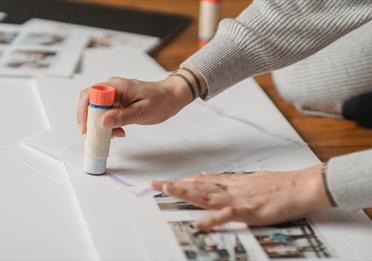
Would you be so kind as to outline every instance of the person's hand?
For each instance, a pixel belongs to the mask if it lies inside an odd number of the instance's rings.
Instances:
[[[115,108],[105,113],[101,119],[101,127],[106,128],[113,129],[112,135],[118,137],[124,137],[126,132],[120,127],[130,124],[143,124],[143,125],[160,123],[174,115],[191,101],[191,96],[190,91],[185,82],[180,77],[169,77],[164,80],[157,82],[147,82],[130,79],[126,79],[113,77],[103,84],[116,88],[116,101]],[[89,89],[84,89],[81,93],[77,113],[77,119],[80,130],[83,135],[86,131],[86,127],[89,98]]]
[[[214,214],[204,219],[198,221],[194,224],[198,229],[206,230],[229,221],[238,221],[247,223],[250,226],[262,226],[297,219],[303,217],[308,213],[316,209],[331,207],[323,182],[321,171],[322,164],[302,170],[287,172],[258,172],[246,175],[202,173],[202,175],[196,176],[173,182],[161,181],[153,181],[152,186],[154,190],[163,192],[169,196],[176,197],[189,202],[197,206],[208,209],[217,210]]]

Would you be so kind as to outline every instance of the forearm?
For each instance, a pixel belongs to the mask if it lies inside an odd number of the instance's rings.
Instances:
[[[332,0],[312,1],[304,0],[288,1],[256,0],[235,19],[226,19],[221,22],[215,38],[206,46],[188,59],[181,66],[190,66],[200,73],[200,77],[205,81],[209,91],[208,97],[212,97],[242,79],[258,74],[281,68],[296,62],[309,56],[351,31],[366,23],[372,19],[372,6],[371,1],[343,0],[336,1]]]

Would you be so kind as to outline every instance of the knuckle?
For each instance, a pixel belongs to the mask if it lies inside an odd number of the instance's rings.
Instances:
[[[87,95],[89,91],[89,89],[82,89],[80,92],[80,97],[83,97]]]
[[[107,81],[108,83],[112,83],[113,84],[118,83],[122,81],[122,78],[114,76],[110,77],[109,77]]]
[[[217,207],[221,205],[221,202],[218,200],[217,199],[213,194],[207,194],[209,195],[205,198],[205,202],[208,206],[213,207]]]

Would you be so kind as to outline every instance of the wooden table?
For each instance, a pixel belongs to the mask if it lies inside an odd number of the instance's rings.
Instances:
[[[298,111],[290,104],[286,102],[279,96],[271,79],[270,73],[255,78],[284,115],[304,139],[319,158],[324,161],[334,156],[372,148],[372,130],[358,127],[355,123],[344,120],[319,118],[306,116],[302,113]],[[107,5],[137,8],[145,10],[152,10],[187,15],[193,18],[192,23],[183,31],[154,54],[153,57],[164,67],[168,70],[175,70],[181,62],[198,50],[198,43],[197,32],[199,0],[77,0],[75,1],[97,3]],[[227,18],[232,18],[238,15],[252,0],[226,0],[222,2],[221,11],[222,17]],[[372,209],[366,211],[372,219]]]

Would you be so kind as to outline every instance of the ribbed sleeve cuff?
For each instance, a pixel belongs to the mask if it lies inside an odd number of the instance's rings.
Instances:
[[[212,41],[208,43],[205,47],[197,52],[183,63],[181,66],[186,65],[191,66],[198,70],[206,82],[208,89],[208,94],[207,99],[212,97],[218,94],[230,86],[245,78],[252,76],[253,72],[252,68],[262,68],[257,66],[255,67],[253,62],[247,54],[242,44],[244,42],[250,43],[252,41],[246,41],[251,37],[244,26],[240,24],[236,21],[231,19],[226,19],[221,22],[220,23],[218,31]]]
[[[356,210],[372,206],[372,150],[360,152],[333,158],[329,161],[326,176],[326,181],[329,190],[338,207],[349,210]]]

